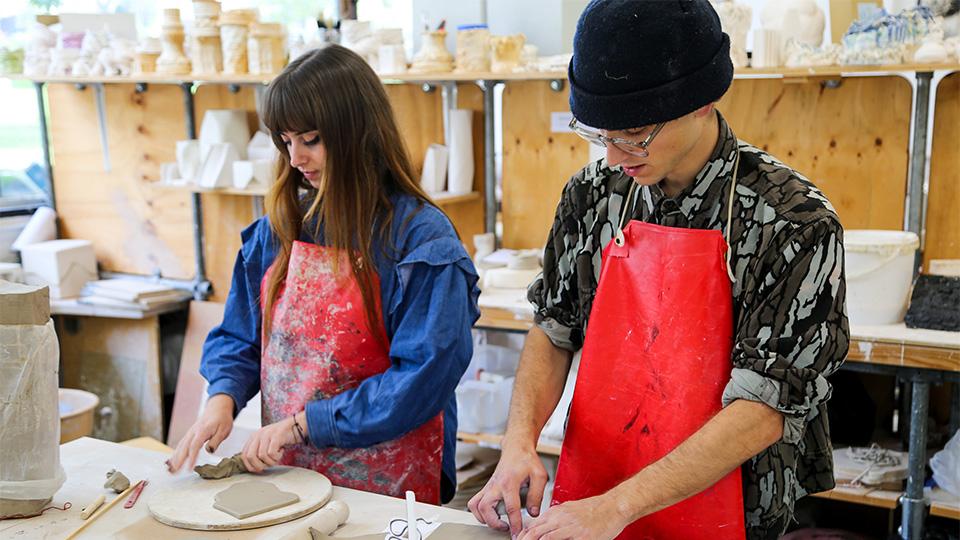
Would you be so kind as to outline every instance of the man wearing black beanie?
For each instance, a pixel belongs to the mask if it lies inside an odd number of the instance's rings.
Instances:
[[[733,75],[728,38],[708,0],[592,0],[579,19],[569,71],[572,130],[606,149],[606,158],[590,164],[574,175],[565,187],[545,249],[543,274],[528,288],[536,316],[521,357],[500,461],[491,480],[467,505],[478,520],[524,539],[694,538],[772,540],[785,532],[797,498],[834,487],[826,407],[832,389],[825,378],[841,366],[849,345],[843,270],[842,228],[831,204],[808,179],[759,149],[738,140],[715,106],[730,86]],[[540,432],[560,398],[575,353],[581,358],[551,507],[539,515],[547,474],[535,451]],[[520,489],[527,486],[526,511],[536,519],[522,527]]]

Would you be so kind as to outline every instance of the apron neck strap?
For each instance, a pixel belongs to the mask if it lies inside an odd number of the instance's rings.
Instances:
[[[727,215],[727,220],[725,226],[725,240],[727,245],[726,256],[726,266],[729,279],[732,283],[736,283],[736,279],[733,272],[731,263],[732,257],[732,246],[730,242],[732,231],[733,215],[738,169],[740,157],[739,144],[738,145],[734,162],[728,198]]]
[[[638,184],[631,178],[630,186],[622,208],[619,223],[614,240],[617,246],[624,246],[625,240],[623,233],[623,229],[628,216],[632,215],[635,203],[631,204],[635,196]]]
[[[725,260],[728,277],[732,283],[736,283],[736,279],[732,269],[732,246],[730,242],[732,231],[733,214],[740,156],[739,145],[738,145],[734,161],[730,186],[728,197],[727,212],[727,218],[725,226],[725,241],[727,245]],[[636,194],[637,188],[637,182],[631,181],[630,188],[624,201],[624,205],[621,212],[619,223],[614,240],[617,246],[623,246],[625,242],[623,230],[627,217],[633,213],[633,204],[631,204]]]

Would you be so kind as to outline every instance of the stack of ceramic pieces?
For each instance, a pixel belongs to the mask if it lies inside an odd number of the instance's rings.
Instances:
[[[156,72],[167,74],[190,74],[191,66],[190,62],[186,57],[183,50],[184,30],[180,20],[180,9],[172,8],[163,10],[164,15],[162,29],[162,51],[156,62]]]
[[[491,37],[491,71],[495,73],[509,73],[515,71],[520,65],[520,56],[525,43],[525,37],[522,33],[508,36],[495,36]]]
[[[842,64],[891,64],[911,61],[926,37],[938,26],[929,8],[922,6],[904,10],[895,15],[891,15],[881,12],[881,16],[854,22],[843,37],[843,51],[841,59]]]
[[[136,53],[135,72],[140,74],[147,73],[153,73],[156,71],[157,61],[161,53],[161,43],[159,39],[155,38],[146,38],[141,44]]]
[[[85,76],[92,75],[93,67],[97,62],[97,58],[101,51],[109,46],[109,36],[104,32],[87,31],[84,35],[80,49],[80,56],[73,64],[71,68],[71,74],[75,76]]]
[[[250,27],[250,37],[248,41],[248,63],[249,73],[260,75],[276,75],[286,66],[286,57],[284,41],[285,35],[283,25],[276,23],[253,23]]]
[[[730,37],[730,52],[733,65],[737,68],[746,67],[747,63],[746,42],[752,19],[752,10],[749,5],[729,0],[720,0],[713,3],[721,21],[722,28]]]
[[[771,68],[781,66],[780,53],[781,49],[780,36],[778,30],[760,27],[753,31],[753,47],[751,59],[751,67],[758,68]]]
[[[23,71],[26,76],[41,76],[46,74],[51,61],[51,50],[56,46],[57,34],[44,25],[36,23],[31,29],[23,61]]]
[[[384,28],[375,30],[368,44],[368,52],[366,57],[371,66],[377,69],[380,65],[380,51],[384,50],[388,56],[393,56],[388,61],[395,65],[399,72],[406,71],[406,57],[404,49],[403,31],[399,28]]]
[[[490,71],[490,33],[487,25],[483,24],[463,25],[458,27],[456,39],[456,73],[467,73],[486,72]]]
[[[84,32],[61,32],[58,36],[58,40],[57,47],[50,51],[50,63],[48,67],[46,75],[53,76],[66,76],[72,74],[72,67],[81,57],[81,49],[84,36]]]
[[[445,30],[423,32],[420,51],[414,56],[410,71],[414,73],[443,73],[453,71],[454,59],[447,49],[445,41],[447,34]]]
[[[248,56],[247,43],[250,25],[258,20],[258,14],[256,9],[242,9],[223,12],[220,18],[220,32],[223,62],[223,72],[229,74],[244,74],[248,72]]]
[[[196,0],[193,2],[194,20],[190,52],[192,62],[193,72],[200,74],[215,74],[222,71],[223,65],[219,24],[220,10],[219,2],[208,0]]]

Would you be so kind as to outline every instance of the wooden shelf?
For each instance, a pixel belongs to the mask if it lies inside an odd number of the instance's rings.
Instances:
[[[258,196],[262,197],[266,196],[268,188],[264,187],[259,187],[251,189],[240,189],[228,187],[224,188],[204,188],[192,184],[182,185],[173,185],[160,182],[153,182],[150,186],[160,189],[174,191],[182,191],[194,193],[248,196]],[[431,199],[439,206],[450,205],[479,200],[481,199],[481,195],[478,191],[464,194],[454,194],[444,193],[431,195]]]
[[[458,432],[457,436],[460,441],[471,443],[481,443],[498,447],[500,445],[503,435],[497,434]],[[537,447],[537,452],[547,455],[559,456],[561,451],[562,442],[558,441],[553,441],[541,440]]]
[[[863,487],[859,488],[843,486],[824,492],[813,494],[814,497],[892,510],[898,508],[901,492]],[[939,488],[934,488],[931,493],[931,502],[930,515],[957,520],[960,520],[960,499]]]
[[[481,308],[481,315],[474,327],[480,329],[499,330],[525,333],[531,329],[533,325],[533,321],[528,319],[517,318],[514,313],[504,309],[492,308]]]
[[[837,487],[831,490],[819,493],[813,494],[814,497],[857,504],[862,505],[881,508],[892,510],[898,506],[898,500],[901,494],[900,492],[896,492],[869,488]]]
[[[159,315],[188,308],[189,300],[173,302],[154,308],[146,310],[126,309],[80,303],[77,299],[57,299],[51,301],[51,315],[58,315],[82,316],[108,318],[140,320]]]
[[[472,193],[460,194],[443,193],[430,195],[431,199],[439,206],[450,205],[479,200],[481,199],[481,194],[478,192],[470,192]]]
[[[904,73],[942,71],[960,71],[960,63],[929,64],[817,66],[812,67],[740,68],[735,71],[734,78],[790,78],[868,76],[886,76]],[[231,84],[242,85],[269,84],[274,75],[249,75],[201,74],[175,75],[150,73],[130,76],[89,77],[55,76],[29,77],[21,75],[5,75],[8,79],[48,83],[66,83],[85,84],[108,83],[131,84],[137,83],[170,84],[194,83],[199,84]],[[477,72],[473,73],[391,74],[381,74],[380,78],[386,83],[429,83],[487,81],[567,80],[567,71],[528,71],[511,73]]]
[[[908,64],[886,65],[863,65],[817,66],[790,68],[786,67],[768,68],[742,68],[735,70],[735,78],[790,78],[823,77],[872,76],[886,76],[903,73],[942,71],[960,71],[960,63],[943,63],[941,64]]]
[[[879,326],[852,326],[850,347],[847,360],[855,362],[956,372],[960,372],[960,333],[907,329],[903,324]]]
[[[180,191],[194,193],[249,196],[258,196],[262,197],[266,195],[267,188],[239,189],[230,187],[220,188],[204,188],[193,184],[181,185],[173,185],[160,182],[153,182],[150,186],[160,189],[172,191]]]
[[[33,82],[83,84],[111,83],[116,84],[134,84],[138,83],[157,84],[170,84],[177,85],[185,83],[207,84],[268,84],[274,77],[267,75],[232,75],[218,74],[202,75],[198,74],[180,75],[150,73],[144,74],[125,76],[78,77],[70,76],[47,76],[29,77],[22,75],[10,75],[6,77],[15,80],[27,80]]]

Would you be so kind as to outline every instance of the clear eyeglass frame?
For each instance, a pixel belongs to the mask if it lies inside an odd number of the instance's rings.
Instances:
[[[606,148],[608,144],[612,145],[620,151],[636,156],[645,158],[649,156],[648,148],[664,126],[666,122],[656,123],[650,133],[641,141],[635,141],[623,138],[615,137],[607,137],[596,131],[581,124],[574,118],[569,122],[568,126],[572,131],[582,138],[593,144]]]

